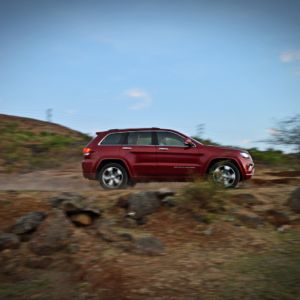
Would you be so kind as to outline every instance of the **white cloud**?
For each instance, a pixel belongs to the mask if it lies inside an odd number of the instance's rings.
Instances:
[[[252,144],[253,141],[249,139],[244,139],[240,141],[241,144],[246,145]]]
[[[277,130],[273,128],[268,128],[267,131],[268,134],[272,136],[274,136],[278,134],[278,130]]]
[[[125,95],[129,98],[137,100],[135,101],[137,102],[130,106],[130,109],[135,110],[140,110],[146,108],[150,106],[152,102],[152,100],[149,94],[143,90],[142,89],[134,88],[135,89],[130,89],[126,91],[125,90]]]
[[[291,51],[286,51],[281,53],[279,57],[280,57],[280,60],[284,63],[289,63],[295,61],[300,60],[300,51],[296,51],[290,50]]]

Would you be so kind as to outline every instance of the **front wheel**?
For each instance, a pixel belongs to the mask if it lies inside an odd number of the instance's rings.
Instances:
[[[221,186],[225,188],[232,188],[236,187],[240,180],[240,173],[238,169],[232,162],[228,161],[223,161],[215,163],[210,169],[209,172],[209,176],[211,180],[212,181],[216,184]]]
[[[99,175],[99,181],[101,186],[105,189],[117,189],[126,188],[126,187],[128,183],[128,176],[127,172],[123,166],[119,164],[115,163],[111,163],[107,164],[100,170]]]

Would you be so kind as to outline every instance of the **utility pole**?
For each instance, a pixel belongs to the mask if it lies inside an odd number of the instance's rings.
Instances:
[[[201,139],[204,132],[205,128],[205,124],[203,123],[199,124],[196,126],[196,132],[198,138],[199,136]]]
[[[50,108],[46,110],[46,119],[48,122],[52,122],[52,120],[53,110]]]

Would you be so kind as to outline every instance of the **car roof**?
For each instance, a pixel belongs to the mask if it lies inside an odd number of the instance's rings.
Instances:
[[[136,131],[167,131],[177,132],[177,131],[170,129],[164,129],[156,127],[148,127],[146,128],[134,128],[118,129],[110,129],[106,131],[98,132],[95,133],[100,134],[104,133],[119,132]]]

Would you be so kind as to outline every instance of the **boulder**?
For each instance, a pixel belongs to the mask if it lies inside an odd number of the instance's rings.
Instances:
[[[4,250],[5,249],[14,249],[19,247],[20,243],[19,237],[15,234],[11,233],[1,233],[0,236],[0,251]]]
[[[129,195],[128,200],[128,216],[137,220],[141,219],[145,216],[150,214],[156,211],[161,206],[161,202],[157,195],[157,192],[153,191],[143,191],[145,192],[140,192]]]
[[[165,247],[163,243],[157,238],[152,236],[148,236],[146,237],[141,237],[136,239],[134,243],[132,251],[137,254],[146,255],[161,255],[165,254]]]
[[[128,199],[130,195],[129,193],[128,195],[124,195],[118,198],[117,205],[117,206],[122,208],[127,209],[129,205]]]
[[[270,223],[277,227],[279,227],[283,225],[289,224],[290,222],[290,220],[288,215],[286,212],[280,211],[273,209],[268,211],[267,210],[266,220]]]
[[[63,212],[59,210],[54,210],[51,216],[49,215],[47,219],[41,225],[35,233],[29,243],[29,247],[35,254],[40,255],[49,255],[55,252],[63,249],[69,244],[71,233],[71,227],[69,222],[66,218]]]
[[[36,230],[37,228],[42,222],[45,218],[47,214],[44,212],[31,212],[21,217],[16,221],[15,225],[13,225],[11,231],[15,234],[21,235],[24,234],[30,233]]]
[[[263,226],[264,222],[262,218],[259,216],[251,212],[249,212],[245,210],[238,210],[234,215],[241,223],[248,227],[253,228],[257,228]]]
[[[119,233],[107,226],[100,226],[97,230],[97,232],[101,238],[103,240],[107,242],[115,242],[132,241],[133,239],[133,237],[128,233]]]
[[[170,196],[174,196],[175,194],[175,192],[168,188],[162,188],[156,191],[156,192],[159,199],[164,199],[166,197]]]
[[[80,194],[72,192],[64,192],[56,196],[52,197],[48,200],[51,205],[56,208],[62,207],[61,206],[62,204],[66,202],[71,202],[75,205],[77,206],[81,206],[83,204],[83,200],[86,198]]]
[[[299,187],[291,193],[288,199],[287,204],[291,209],[292,210],[297,213],[300,213],[300,187]]]
[[[91,216],[87,214],[81,213],[77,213],[79,214],[74,214],[70,216],[70,220],[75,224],[81,226],[87,226],[92,224],[93,222],[93,220]]]
[[[96,219],[101,215],[101,213],[100,209],[94,207],[88,206],[83,202],[81,197],[76,197],[73,199],[65,199],[59,206],[65,213],[66,216],[70,218],[70,219],[75,225],[82,226],[87,226],[91,225],[94,221]]]
[[[170,207],[172,207],[176,206],[176,201],[174,196],[167,196],[161,200],[162,204],[162,205]]]

